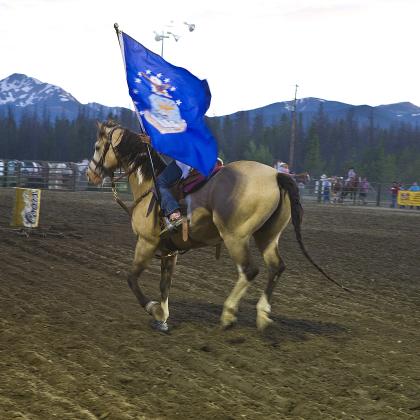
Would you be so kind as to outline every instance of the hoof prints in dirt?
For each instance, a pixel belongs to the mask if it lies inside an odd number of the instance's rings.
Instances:
[[[280,245],[288,268],[275,291],[272,304],[274,322],[262,335],[255,328],[256,304],[266,283],[264,271],[255,279],[240,307],[237,324],[230,331],[220,331],[219,322],[224,300],[234,283],[235,268],[224,251],[219,261],[215,261],[212,250],[198,250],[180,257],[170,297],[170,334],[157,334],[149,328],[150,317],[140,308],[126,283],[126,273],[133,255],[135,240],[125,215],[109,196],[93,193],[52,193],[44,191],[41,223],[64,233],[64,237],[23,237],[1,230],[0,315],[0,369],[2,376],[0,403],[0,418],[61,419],[135,419],[144,418],[183,419],[372,418],[412,419],[418,417],[420,402],[420,357],[418,352],[420,307],[420,287],[416,257],[420,242],[420,217],[369,209],[333,208],[312,205],[305,209],[304,241],[313,258],[333,276],[356,291],[351,297],[325,281],[302,257],[291,230],[285,232]],[[155,261],[141,279],[147,295],[156,298],[159,290],[159,262]],[[0,226],[7,227],[12,209],[13,190],[0,190]]]

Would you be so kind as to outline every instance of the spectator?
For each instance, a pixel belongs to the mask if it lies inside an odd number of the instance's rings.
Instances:
[[[323,199],[323,203],[329,203],[330,201],[330,197],[331,183],[330,181],[324,173],[321,177],[322,184],[321,184]]]
[[[361,179],[359,186],[359,199],[364,206],[365,204],[366,206],[367,202],[366,200],[370,185],[366,177]]]
[[[416,192],[420,191],[420,187],[417,182],[413,182],[413,183],[408,189],[409,191],[413,191]]]
[[[390,190],[391,194],[391,203],[390,207],[393,208],[395,208],[397,203],[398,193],[400,189],[401,185],[395,181],[394,181],[391,186]]]

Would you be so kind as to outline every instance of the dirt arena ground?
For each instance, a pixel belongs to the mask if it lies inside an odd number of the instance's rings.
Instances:
[[[85,193],[43,192],[41,216],[42,227],[51,229],[51,235],[23,237],[7,229],[12,210],[14,190],[0,189],[0,419],[72,419],[420,419],[420,212],[412,211],[325,206],[307,203],[303,229],[304,241],[313,258],[334,277],[355,291],[353,295],[346,294],[323,278],[302,256],[297,246],[292,228],[288,228],[281,241],[283,255],[288,267],[274,294],[272,327],[262,336],[255,328],[255,305],[265,283],[265,272],[261,272],[240,307],[238,326],[228,331],[220,331],[218,322],[223,302],[234,283],[235,269],[225,250],[220,261],[215,261],[213,249],[193,251],[180,257],[170,298],[171,332],[168,336],[151,330],[149,316],[140,308],[126,283],[126,273],[130,263],[135,241],[126,215],[113,201],[109,193]],[[148,295],[158,299],[159,263],[157,259],[141,280]],[[52,235],[60,231],[64,237]]]

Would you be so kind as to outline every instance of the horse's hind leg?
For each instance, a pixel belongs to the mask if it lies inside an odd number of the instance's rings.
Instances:
[[[268,281],[265,289],[256,306],[257,310],[257,318],[256,322],[258,330],[263,330],[273,322],[270,318],[271,308],[271,301],[273,292],[278,280],[286,267],[279,254],[278,247],[278,242],[279,234],[267,245],[266,241],[256,235],[255,239],[258,247],[262,253],[265,262],[268,270]]]
[[[289,222],[290,218],[290,202],[287,196],[283,196],[283,201],[276,211],[263,227],[258,231],[254,233],[254,237],[256,244],[262,255],[268,270],[268,281],[265,289],[257,304],[257,318],[256,322],[258,330],[264,330],[272,321],[269,316],[271,312],[271,302],[273,291],[278,280],[286,267],[280,255],[278,245],[281,234]]]
[[[249,286],[250,282],[255,278],[258,273],[258,269],[254,264],[251,258],[249,247],[249,238],[244,239],[234,237],[230,238],[224,238],[224,242],[231,256],[237,267],[239,277],[232,291],[224,303],[223,311],[221,317],[221,321],[222,327],[227,328],[236,322],[236,315],[240,301]]]

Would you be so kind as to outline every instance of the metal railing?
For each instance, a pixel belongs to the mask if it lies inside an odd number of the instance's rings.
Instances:
[[[391,188],[392,182],[382,183],[375,182],[369,183],[369,187],[367,191],[363,191],[359,188],[355,188],[353,195],[348,191],[344,196],[341,191],[334,193],[331,187],[326,191],[323,185],[323,180],[314,179],[305,184],[299,184],[300,193],[302,201],[312,201],[324,204],[339,204],[361,206],[396,207],[404,207],[398,205],[391,192]],[[407,189],[409,185],[401,188],[401,190]]]
[[[111,185],[108,178],[101,186],[95,186],[89,184],[86,175],[88,162],[85,161],[80,163],[66,162],[27,161],[7,160],[0,160],[0,187],[13,187],[36,188],[52,190],[77,191],[89,190],[90,191],[111,191]],[[127,179],[121,179],[116,183],[118,192],[129,192],[129,185]],[[117,171],[116,176],[121,175]]]
[[[71,162],[23,161],[0,159],[0,187],[20,187],[70,191],[111,191],[110,179],[106,179],[102,185],[94,186],[88,183],[86,172],[88,164],[87,160],[77,163]],[[327,193],[324,187],[323,179],[313,179],[307,183],[298,183],[302,201],[310,201],[327,204],[339,204],[361,206],[399,207],[393,199],[391,192],[391,182],[385,183],[369,183],[369,188],[365,195],[361,194],[360,188],[356,189],[353,196],[349,192],[343,197],[341,193],[334,194],[331,187]],[[125,178],[116,182],[117,191],[122,193],[131,191],[128,182]],[[116,178],[120,175],[117,171]]]

